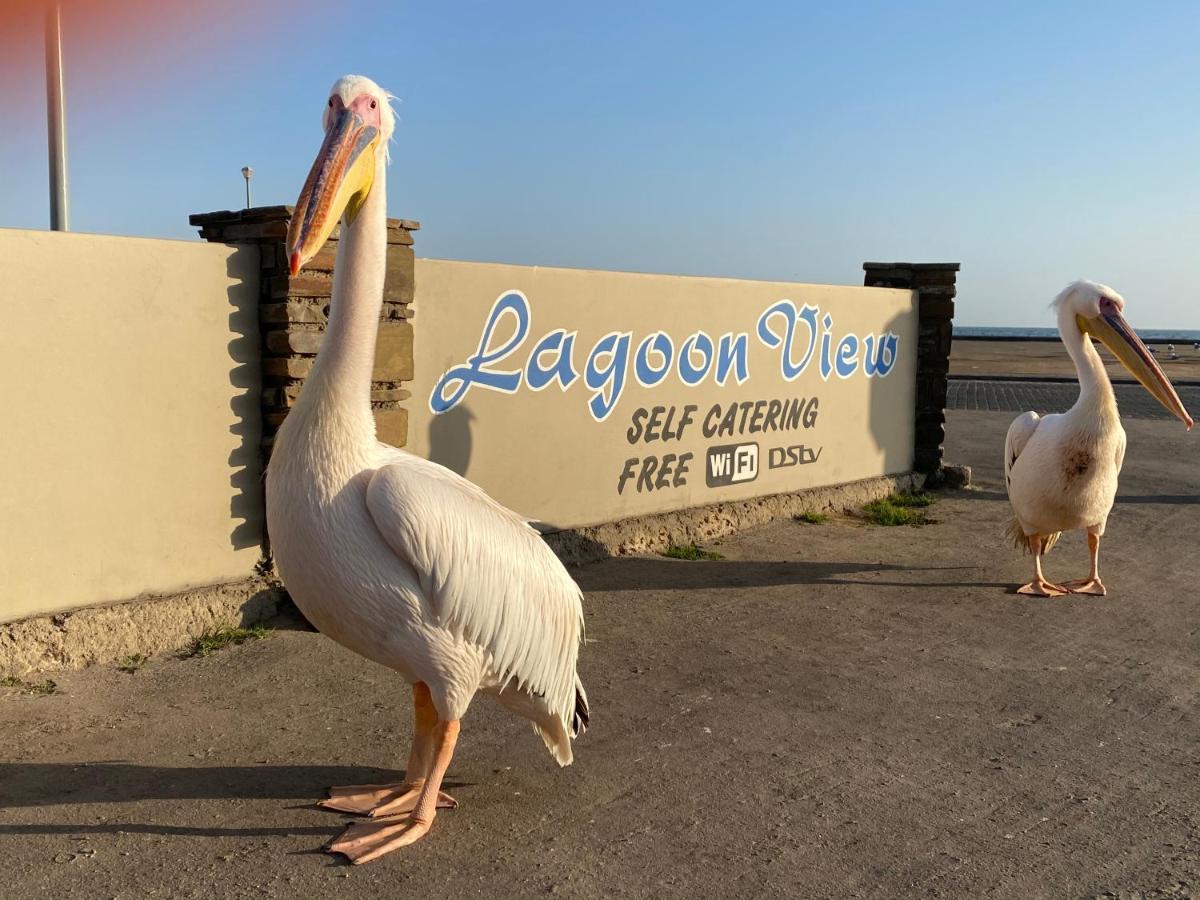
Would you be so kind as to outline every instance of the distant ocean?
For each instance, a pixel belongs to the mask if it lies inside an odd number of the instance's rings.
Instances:
[[[986,327],[954,326],[954,336],[964,338],[1013,340],[1030,339],[1058,339],[1057,329],[1044,327],[1034,328]],[[1145,342],[1172,342],[1186,344],[1200,341],[1200,330],[1188,330],[1138,329],[1137,333]]]

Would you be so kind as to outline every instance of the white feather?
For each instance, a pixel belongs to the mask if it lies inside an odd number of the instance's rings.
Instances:
[[[1036,412],[1030,411],[1017,417],[1011,424],[1006,436],[1004,456],[1004,469],[1006,486],[1011,486],[1011,473],[1013,467],[1030,438],[1036,430],[1040,421],[1040,416]]]
[[[402,560],[412,566],[438,623],[489,653],[492,674],[503,687],[513,680],[517,688],[545,698],[546,704],[569,730],[575,704],[575,666],[583,631],[582,596],[578,587],[538,533],[520,516],[494,501],[478,487],[447,468],[395,450],[395,461],[378,469],[368,482],[366,504],[385,541]]]

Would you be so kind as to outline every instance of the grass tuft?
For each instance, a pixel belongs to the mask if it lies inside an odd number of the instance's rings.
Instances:
[[[926,492],[916,493],[904,491],[899,493],[892,495],[891,500],[895,505],[907,508],[925,508],[931,506],[936,502],[936,498],[931,494]]]
[[[810,524],[823,524],[829,520],[829,516],[823,513],[811,511],[806,511],[793,516],[793,519],[798,522]]]
[[[118,665],[118,670],[131,674],[135,673],[143,667],[149,659],[146,655],[139,653],[134,653],[123,658]]]
[[[670,558],[688,560],[718,560],[724,558],[720,553],[699,548],[694,543],[687,545],[672,545],[660,555]]]
[[[901,492],[866,504],[863,509],[864,518],[871,524],[882,526],[926,525],[934,522],[921,511],[935,502],[935,498],[927,493]]]
[[[205,631],[194,643],[186,655],[193,657],[197,656],[206,657],[212,653],[232,645],[242,644],[247,641],[265,639],[270,633],[271,629],[261,624],[257,624],[247,628],[235,627],[226,625]]]
[[[14,676],[6,676],[0,679],[0,687],[12,687],[20,689],[25,694],[47,695],[57,693],[57,684],[52,680],[48,679],[38,683],[29,682]]]

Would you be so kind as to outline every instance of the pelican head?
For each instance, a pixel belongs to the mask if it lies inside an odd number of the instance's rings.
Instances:
[[[1098,339],[1111,351],[1125,368],[1171,413],[1182,421],[1190,431],[1194,423],[1184,407],[1176,391],[1147,348],[1124,317],[1125,299],[1110,287],[1082,279],[1069,285],[1054,300],[1062,326],[1073,321],[1081,333]]]
[[[323,113],[322,121],[325,137],[297,202],[288,231],[287,242],[290,269],[293,275],[322,247],[344,214],[348,225],[354,221],[371,190],[379,160],[387,160],[387,145],[394,128],[394,116],[389,103],[390,95],[371,80],[363,76],[347,75],[338,80],[331,88]]]

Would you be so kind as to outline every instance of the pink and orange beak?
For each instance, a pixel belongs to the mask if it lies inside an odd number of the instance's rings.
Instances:
[[[1110,312],[1091,318],[1077,315],[1077,323],[1082,332],[1093,336],[1105,344],[1127,370],[1170,412],[1184,423],[1189,431],[1193,426],[1193,420],[1186,410],[1173,386],[1146,346],[1120,312]]]
[[[305,183],[292,216],[286,240],[290,271],[293,275],[322,248],[344,213],[348,224],[353,222],[371,189],[376,167],[375,151],[379,143],[380,131],[368,124],[354,111],[343,107],[330,112],[329,126],[319,152]]]

